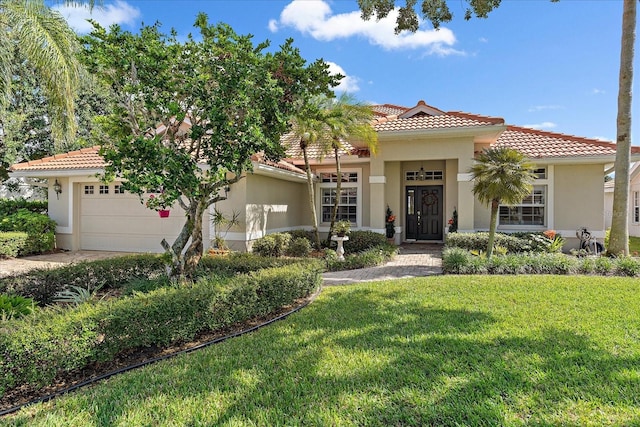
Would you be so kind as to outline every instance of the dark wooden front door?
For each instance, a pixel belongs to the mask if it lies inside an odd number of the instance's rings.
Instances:
[[[411,186],[406,188],[406,221],[407,231],[406,238],[418,240],[443,240],[443,186]]]

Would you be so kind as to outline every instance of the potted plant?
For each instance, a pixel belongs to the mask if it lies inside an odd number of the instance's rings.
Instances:
[[[393,239],[395,234],[395,221],[396,217],[393,213],[389,206],[387,206],[386,213],[385,225],[386,231],[386,237],[389,239]]]
[[[342,220],[338,221],[334,224],[334,228],[333,230],[336,236],[343,237],[345,236],[350,232],[351,224],[349,221]]]

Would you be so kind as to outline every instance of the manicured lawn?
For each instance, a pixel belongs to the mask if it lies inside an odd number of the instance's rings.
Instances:
[[[630,236],[629,239],[629,248],[630,254],[634,254],[634,252],[640,254],[640,237],[636,237]]]
[[[230,426],[315,425],[595,425],[640,425],[640,280],[627,278],[528,276],[437,276],[428,278],[327,288],[312,305],[283,321],[249,335],[195,353],[114,378],[98,386],[26,410],[0,423],[49,426],[140,425],[226,425]]]

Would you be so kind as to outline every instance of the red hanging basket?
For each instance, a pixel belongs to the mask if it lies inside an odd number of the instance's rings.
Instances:
[[[170,213],[170,210],[159,210],[158,212],[160,217],[162,218],[166,218],[169,217]]]

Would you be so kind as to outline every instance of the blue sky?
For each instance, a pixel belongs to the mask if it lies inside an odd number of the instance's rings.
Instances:
[[[106,26],[116,22],[127,30],[136,32],[143,23],[161,22],[165,31],[175,28],[182,37],[192,31],[197,12],[206,12],[211,23],[222,22],[229,24],[240,34],[254,34],[256,42],[269,39],[275,47],[291,36],[305,58],[311,61],[321,57],[346,77],[341,87],[366,102],[414,106],[419,100],[445,111],[459,111],[503,117],[507,123],[581,136],[615,140],[618,78],[622,12],[622,0],[565,0],[555,3],[545,0],[507,0],[486,19],[463,20],[465,2],[458,0],[449,1],[455,19],[436,32],[425,22],[417,34],[393,35],[394,20],[364,22],[360,20],[356,0],[271,0],[201,1],[133,0],[112,2],[105,0],[102,8],[93,10],[91,17]],[[77,32],[86,32],[87,10],[56,5]],[[640,135],[640,119],[635,101],[633,135]],[[636,73],[640,73],[636,59]]]

